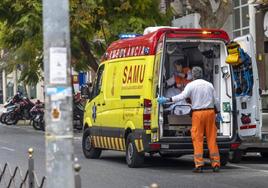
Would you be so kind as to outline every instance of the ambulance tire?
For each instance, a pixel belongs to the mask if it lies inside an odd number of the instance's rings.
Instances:
[[[94,148],[94,147],[91,141],[90,137],[91,137],[90,133],[90,129],[88,127],[84,132],[83,134],[82,143],[83,152],[85,157],[91,159],[98,159],[100,157],[102,150],[98,148]]]
[[[226,166],[227,162],[228,164],[229,158],[229,153],[221,153],[220,156],[220,160],[221,166]]]
[[[131,133],[127,136],[126,147],[127,145],[126,152],[126,160],[127,164],[130,168],[134,168],[141,167],[144,162],[144,153],[142,152],[138,152],[137,148],[136,148],[134,135]]]

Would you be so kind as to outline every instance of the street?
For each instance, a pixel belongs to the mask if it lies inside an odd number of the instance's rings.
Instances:
[[[147,157],[143,168],[129,169],[125,163],[124,153],[109,151],[104,151],[100,159],[95,160],[91,159],[85,159],[81,149],[81,133],[77,132],[74,135],[74,151],[79,163],[82,167],[80,173],[82,180],[82,187],[99,188],[142,188],[147,187],[154,182],[158,183],[161,188],[190,187],[211,187],[224,188],[247,187],[254,188],[267,186],[268,171],[268,160],[252,154],[243,158],[242,162],[238,164],[229,164],[221,169],[221,173],[212,173],[208,166],[203,174],[195,174],[191,172],[193,165],[192,156],[186,156],[176,159],[165,159],[161,158],[157,155],[154,157]],[[45,173],[45,146],[44,133],[33,130],[31,126],[8,126],[0,125],[0,160],[1,168],[7,161],[14,170],[15,166],[19,166],[25,171],[27,168],[27,152],[30,147],[34,149],[35,171],[39,180]]]

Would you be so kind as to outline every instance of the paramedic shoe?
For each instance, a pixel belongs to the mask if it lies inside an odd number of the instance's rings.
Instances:
[[[192,171],[195,173],[203,173],[203,167],[199,166],[201,167],[195,167]]]
[[[220,172],[220,167],[219,166],[215,166],[214,168],[213,166],[213,172],[217,172],[215,173]]]

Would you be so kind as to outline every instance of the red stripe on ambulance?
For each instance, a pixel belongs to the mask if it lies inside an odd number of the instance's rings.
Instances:
[[[256,125],[244,125],[240,127],[240,130],[249,129],[257,128],[256,127]]]

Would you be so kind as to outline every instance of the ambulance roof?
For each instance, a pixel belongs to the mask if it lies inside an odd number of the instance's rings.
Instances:
[[[200,39],[217,40],[221,40],[226,43],[229,42],[229,38],[226,32],[222,30],[214,29],[190,29],[172,28],[169,27],[165,28],[161,28],[155,31],[139,37],[127,39],[119,40],[114,42],[107,48],[106,52],[103,57],[103,60],[115,59],[134,56],[153,55],[156,53],[157,41],[161,38],[162,34],[166,33],[168,38],[187,39]]]

